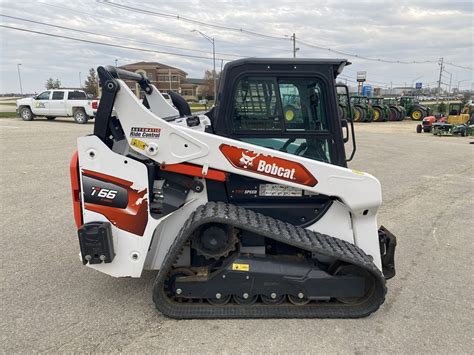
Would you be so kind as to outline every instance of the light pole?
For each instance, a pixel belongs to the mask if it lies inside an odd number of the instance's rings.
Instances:
[[[19,80],[20,90],[21,95],[23,95],[22,86],[21,77],[20,70],[20,66],[23,64],[19,63],[18,62],[17,67]]]
[[[212,43],[213,53],[213,72],[214,92],[214,103],[216,103],[217,99],[217,89],[216,74],[216,70],[215,51],[215,40],[214,38],[209,36],[198,30],[195,29],[190,32],[197,32],[211,43]]]
[[[82,83],[81,72],[79,72],[79,88],[82,88]]]

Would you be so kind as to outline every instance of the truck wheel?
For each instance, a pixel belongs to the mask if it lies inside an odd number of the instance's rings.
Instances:
[[[57,117],[54,116],[46,116],[47,120],[53,120]]]
[[[86,124],[88,121],[88,117],[84,110],[85,109],[78,109],[74,111],[73,117],[76,123],[82,124]]]
[[[419,123],[416,127],[416,132],[418,133],[422,133],[422,125],[420,124]]]
[[[33,120],[33,114],[30,108],[28,107],[23,107],[20,111],[20,117],[25,121],[29,121]]]

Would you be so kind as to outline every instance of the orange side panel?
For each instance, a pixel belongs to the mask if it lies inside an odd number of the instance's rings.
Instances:
[[[200,166],[190,164],[186,163],[182,163],[180,164],[175,164],[163,165],[159,168],[164,171],[173,172],[185,175],[194,176],[217,181],[225,182],[228,174],[219,170],[209,169],[206,175],[202,175],[202,167]]]
[[[81,193],[80,189],[79,170],[78,153],[79,152],[75,151],[70,162],[70,173],[71,185],[73,204],[73,210],[75,222],[78,229],[83,223],[82,213],[81,208],[80,193]]]

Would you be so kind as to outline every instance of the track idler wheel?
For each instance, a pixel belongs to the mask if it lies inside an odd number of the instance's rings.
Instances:
[[[286,299],[285,295],[280,295],[278,296],[274,293],[272,293],[270,297],[265,295],[261,295],[261,299],[264,304],[271,305],[275,305],[282,304],[285,300]]]
[[[230,295],[226,296],[222,296],[219,294],[217,294],[215,298],[209,298],[207,299],[208,303],[212,304],[213,305],[224,305],[228,303],[231,299],[232,296]],[[218,297],[220,298],[217,298]]]
[[[288,295],[288,298],[289,302],[295,305],[300,306],[308,304],[311,301],[305,297],[301,292],[298,296]]]
[[[334,275],[347,276],[357,276],[364,277],[365,281],[365,295],[362,297],[339,297],[335,299],[340,302],[346,304],[356,304],[362,302],[366,299],[371,296],[375,288],[374,280],[370,273],[366,270],[361,268],[354,265],[343,265],[338,267]]]
[[[257,299],[258,299],[258,295],[251,296],[246,293],[245,293],[241,296],[237,296],[235,295],[233,296],[234,302],[240,305],[251,305],[255,303],[256,303]]]
[[[196,274],[192,270],[185,268],[178,268],[173,270],[168,274],[168,278],[165,282],[165,291],[168,297],[178,302],[189,302],[193,300],[186,298],[178,296],[182,291],[179,289],[175,289],[175,282],[178,277],[192,276]]]

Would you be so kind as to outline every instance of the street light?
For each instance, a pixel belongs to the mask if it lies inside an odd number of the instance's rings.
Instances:
[[[19,63],[18,62],[17,67],[19,80],[20,90],[21,95],[23,95],[22,86],[21,80],[20,67],[23,64]]]
[[[214,38],[209,36],[198,30],[195,29],[190,32],[196,32],[198,33],[212,44],[213,50],[213,71],[214,91],[214,101],[216,104],[217,98],[217,93],[216,74],[216,70],[215,51],[215,42]]]

